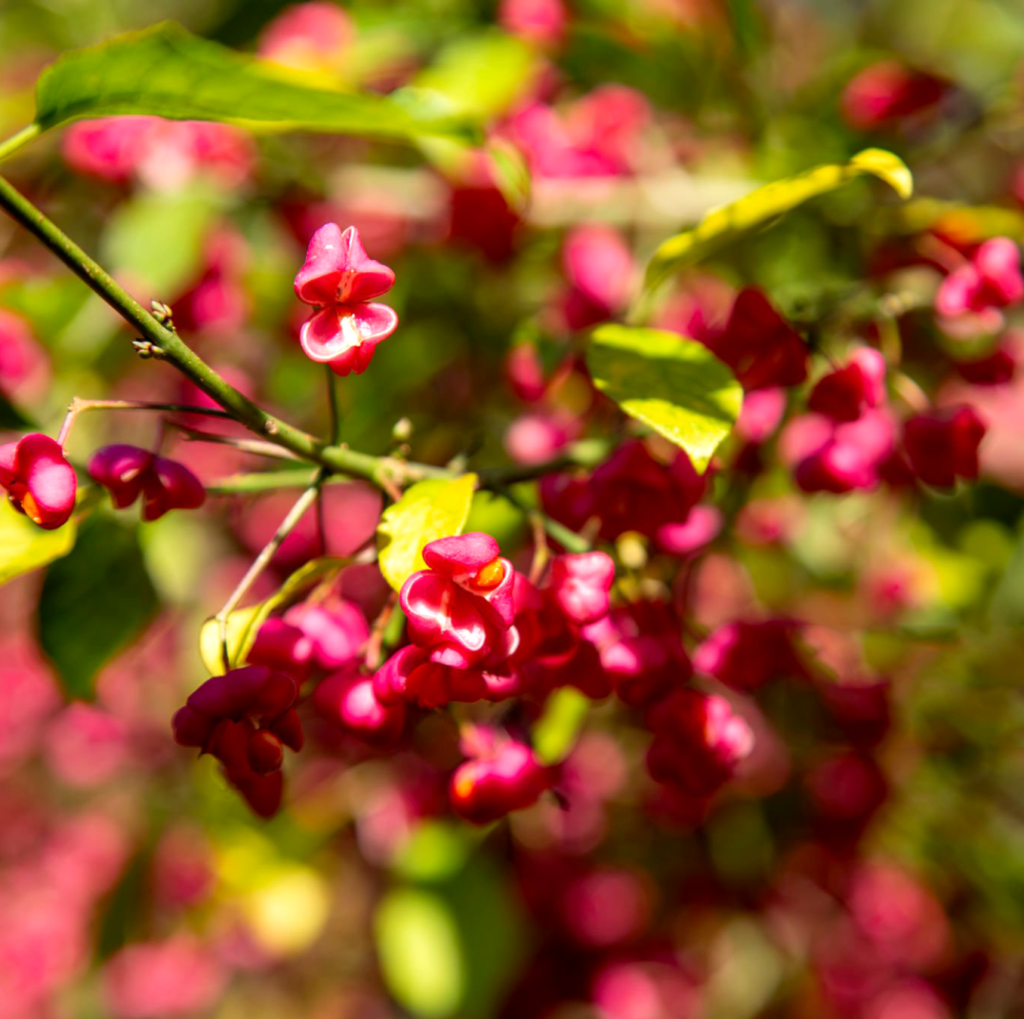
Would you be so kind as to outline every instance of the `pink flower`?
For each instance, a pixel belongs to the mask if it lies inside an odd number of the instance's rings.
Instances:
[[[667,603],[652,601],[638,601],[615,608],[604,618],[583,628],[584,637],[599,649],[600,664],[619,698],[632,707],[648,705],[690,680],[692,669],[680,639],[680,621],[672,607]]]
[[[591,948],[607,948],[634,939],[644,932],[650,921],[652,910],[651,892],[648,881],[631,871],[603,866],[572,877],[558,895],[558,906],[561,920],[575,942]]]
[[[118,952],[107,964],[105,975],[106,994],[112,1013],[120,1019],[160,1019],[171,1016],[204,1012],[215,1004],[223,989],[225,976],[208,948],[187,936],[179,936],[167,941],[132,944]]]
[[[512,597],[515,570],[501,556],[497,542],[489,535],[476,532],[432,541],[423,549],[423,557],[429,569],[415,573],[406,580],[400,593],[400,603],[406,615],[411,639],[418,647],[430,650],[430,661],[464,670],[481,666],[496,654],[508,656],[508,632],[512,625],[514,612]]]
[[[556,603],[571,621],[578,624],[594,623],[609,611],[609,595],[615,576],[614,561],[605,553],[597,551],[587,553],[557,556],[551,566],[550,588]]]
[[[261,37],[258,51],[260,56],[277,64],[301,71],[332,71],[340,68],[341,59],[353,40],[355,31],[348,13],[336,3],[314,1],[289,6],[270,22]]]
[[[498,20],[502,27],[510,33],[542,46],[552,47],[560,43],[564,35],[568,19],[563,0],[501,0],[498,11]]]
[[[515,810],[523,809],[535,803],[542,793],[551,786],[552,778],[550,771],[539,763],[528,746],[489,729],[473,727],[462,737],[463,750],[472,757],[455,771],[450,784],[450,798],[453,810],[463,818],[477,824],[484,824],[500,819]]]
[[[739,418],[736,424],[736,433],[748,443],[759,444],[766,442],[778,427],[785,413],[786,405],[786,390],[780,386],[771,388],[761,389],[745,395]]]
[[[314,706],[322,716],[338,724],[353,735],[371,745],[385,747],[393,745],[400,737],[404,728],[406,715],[404,703],[383,705],[374,693],[374,678],[353,673],[339,672],[325,678],[316,688],[313,698]]]
[[[626,306],[633,288],[636,272],[636,266],[631,251],[619,233],[610,227],[599,225],[575,227],[567,236],[563,250],[563,264],[570,288],[564,299],[563,309],[567,325],[573,330],[585,329],[612,317]]]
[[[0,307],[0,391],[6,395],[27,396],[37,392],[40,384],[44,384],[49,374],[46,355],[34,338],[27,322],[17,315]]]
[[[753,751],[754,737],[749,724],[735,713],[726,698],[715,695],[709,696],[690,689],[681,689],[654,706],[648,713],[648,723],[655,735],[646,760],[654,780],[680,787],[688,795],[700,797],[709,795],[731,777],[737,765]]]
[[[50,437],[37,433],[31,433],[14,442],[0,446],[0,485],[7,489],[8,498],[12,505],[45,530],[56,529],[66,523],[74,510],[77,485],[75,471],[67,461],[62,446]]]
[[[539,696],[563,686],[573,686],[592,699],[599,700],[612,693],[611,683],[602,666],[596,645],[584,637],[582,628],[571,620],[557,603],[551,587],[538,591],[525,576],[516,573],[514,592],[516,615],[514,628],[519,641],[512,660],[523,679],[523,686]]]
[[[284,745],[298,752],[304,741],[301,725],[294,707],[299,689],[291,676],[260,666],[247,666],[209,679],[190,695],[185,705],[174,714],[172,725],[175,741],[185,747],[195,747],[216,757],[224,766],[226,778],[239,790],[256,813],[266,818],[279,808],[283,785],[280,772]]]
[[[314,604],[309,602],[294,606],[285,613],[283,621],[299,630],[311,642],[311,660],[325,670],[336,670],[354,664],[370,635],[369,628],[362,611],[354,604],[339,597],[332,597]]]
[[[841,96],[841,110],[844,118],[854,129],[865,130],[891,126],[913,115],[935,107],[950,91],[950,83],[942,78],[909,68],[893,60],[885,60],[871,65],[861,71],[850,80]]]
[[[432,660],[430,651],[413,645],[400,649],[385,662],[373,677],[374,696],[381,704],[390,707],[406,702],[430,709],[441,708],[452,702],[470,703],[482,700],[501,701],[521,693],[522,681],[517,667],[505,660],[517,650],[518,631],[512,627],[507,633],[509,639],[495,658],[499,660],[495,664],[472,668],[455,667]]]
[[[269,618],[261,625],[247,659],[249,664],[265,666],[273,671],[286,672],[300,684],[308,676],[313,664],[313,641],[299,627],[279,618]]]
[[[652,456],[643,441],[631,440],[622,444],[593,474],[588,482],[566,475],[548,475],[541,481],[541,495],[546,512],[573,529],[581,528],[591,516],[601,520],[600,536],[612,541],[626,531],[635,531],[655,539],[665,525],[685,523],[690,511],[702,497],[707,487],[708,475],[698,475],[686,454],[680,451],[669,465],[663,465]]]
[[[252,146],[247,136],[236,127],[207,121],[175,121],[153,116],[119,116],[77,122],[64,134],[63,157],[73,170],[115,182],[125,182],[135,174],[152,186],[165,189],[176,187],[202,171],[209,171],[224,185],[237,185],[248,175],[252,162]]]
[[[398,325],[397,314],[388,305],[369,303],[370,299],[389,291],[396,280],[392,270],[367,256],[355,227],[348,227],[343,231],[336,223],[328,223],[315,232],[309,244],[305,263],[295,278],[295,291],[300,301],[318,308],[301,327],[300,340],[303,351],[314,361],[328,364],[337,375],[360,374],[370,365],[376,345],[389,337]]]
[[[815,384],[808,398],[808,409],[841,422],[856,421],[864,408],[876,408],[885,401],[885,384],[886,364],[882,354],[871,348],[863,347],[854,352],[846,365],[826,375]]]
[[[970,259],[949,274],[939,287],[935,300],[935,308],[938,315],[950,321],[949,326],[959,333],[957,319],[964,319],[976,326],[971,332],[993,332],[999,329],[1003,320],[999,309],[1020,303],[1024,296],[1024,278],[1021,273],[1019,248],[1007,237],[997,237],[981,244]]]
[[[706,335],[697,336],[716,356],[730,367],[745,390],[797,385],[806,379],[807,348],[798,333],[772,306],[765,295],[755,288],[745,288],[737,296],[725,328],[707,330]]]
[[[802,676],[807,672],[798,653],[796,643],[797,623],[790,619],[778,618],[756,622],[741,620],[721,626],[702,642],[693,654],[693,665],[697,671],[713,676],[726,685],[739,690],[755,690],[775,678]]]
[[[921,481],[934,487],[947,488],[954,486],[957,479],[976,480],[979,473],[978,448],[987,430],[986,424],[971,405],[964,405],[916,415],[906,422],[904,428],[904,444],[911,467]]]
[[[522,414],[507,429],[504,438],[505,449],[515,461],[525,464],[541,464],[555,457],[579,430],[577,421],[567,415],[548,412]]]
[[[782,434],[780,445],[782,460],[793,465],[795,482],[803,491],[841,494],[858,489],[872,489],[879,483],[886,465],[895,451],[896,435],[894,422],[886,409],[864,409],[857,421],[837,422],[818,414],[806,414],[792,420]]]
[[[88,471],[92,479],[109,490],[114,504],[119,509],[127,507],[142,496],[142,520],[154,521],[173,509],[195,509],[204,504],[206,492],[199,479],[184,465],[141,448],[124,444],[115,444],[101,449],[94,454],[88,465]]]

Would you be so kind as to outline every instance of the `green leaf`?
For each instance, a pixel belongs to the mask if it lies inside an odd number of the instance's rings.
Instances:
[[[76,537],[76,527],[73,520],[56,530],[46,530],[39,527],[14,508],[5,497],[0,502],[0,584],[47,564],[69,553],[74,545]]]
[[[145,567],[135,529],[126,528],[108,517],[95,515],[82,527],[72,552],[49,567],[41,592],[37,620],[41,647],[56,667],[64,691],[73,698],[87,698],[93,696],[95,676],[104,665],[141,633],[159,607],[157,595]]]
[[[823,165],[793,177],[768,184],[733,202],[707,213],[695,227],[671,237],[660,245],[647,267],[645,285],[648,290],[655,288],[674,272],[704,259],[753,229],[813,198],[834,190],[852,179],[867,175],[878,177],[887,183],[905,200],[911,195],[913,188],[912,176],[905,164],[894,154],[878,149],[867,149],[856,155],[846,164]]]
[[[227,640],[229,667],[234,668],[245,662],[254,643],[260,627],[274,610],[286,604],[311,585],[337,572],[350,562],[349,558],[333,557],[320,557],[305,564],[289,576],[275,594],[262,602],[232,612],[227,618]],[[211,675],[219,675],[225,671],[221,650],[220,626],[213,617],[205,621],[200,631],[200,656]]]
[[[505,875],[485,852],[467,853],[479,836],[464,827],[446,826],[441,839],[439,825],[426,826],[434,846],[419,842],[415,833],[401,855],[408,857],[421,847],[432,860],[413,877],[417,886],[394,889],[386,895],[376,915],[375,940],[384,980],[395,999],[410,1012],[425,1017],[458,1017],[462,1019],[488,1019],[497,1013],[522,962],[525,939],[523,913]]]
[[[384,511],[378,530],[379,565],[385,578],[394,590],[399,591],[407,578],[413,573],[426,568],[422,556],[423,546],[436,539],[461,534],[468,517],[477,480],[476,474],[467,474],[455,480],[431,479],[419,482],[408,489],[399,501]]]
[[[144,30],[120,35],[101,45],[68,52],[45,70],[36,85],[36,122],[43,131],[77,119],[130,114],[149,114],[169,118],[225,121],[270,130],[302,130],[406,141],[432,136],[472,142],[475,134],[463,117],[410,97],[349,93],[304,84],[274,66],[189,34],[177,24],[166,22]]]
[[[736,423],[742,404],[743,390],[728,368],[702,344],[670,332],[606,324],[594,332],[587,356],[588,364],[596,386],[619,404],[624,412],[643,422],[687,453],[698,471],[704,472],[715,450]]]
[[[533,747],[536,757],[545,765],[559,764],[570,752],[582,727],[591,703],[585,695],[571,687],[563,687],[556,691],[549,699],[540,718],[533,729]]]
[[[536,50],[520,39],[498,32],[486,32],[473,36],[459,38],[441,52],[435,63],[417,75],[413,83],[417,88],[434,92],[445,97],[451,107],[480,120],[491,119],[505,113],[522,98],[533,84],[538,62]]]
[[[392,995],[400,1005],[417,1015],[427,1017],[452,1016],[464,994],[466,979],[465,967],[457,928],[449,907],[441,896],[425,890],[405,888],[390,891],[379,905],[375,920],[375,941],[384,979]]]
[[[492,161],[495,183],[504,198],[511,208],[521,214],[528,208],[532,191],[532,182],[528,166],[520,151],[511,143],[500,139],[495,139],[487,143],[486,150]]]

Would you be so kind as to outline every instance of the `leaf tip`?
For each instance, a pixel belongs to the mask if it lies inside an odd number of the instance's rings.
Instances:
[[[881,179],[890,185],[902,199],[907,200],[913,193],[914,187],[912,173],[901,158],[886,150],[871,147],[858,153],[851,159],[851,165],[865,173],[869,173]]]

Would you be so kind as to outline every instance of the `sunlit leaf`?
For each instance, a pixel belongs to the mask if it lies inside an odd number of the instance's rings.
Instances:
[[[46,530],[39,527],[13,507],[6,498],[0,498],[0,584],[47,564],[69,553],[75,543],[76,533],[75,523],[70,521],[62,527],[54,530]]]
[[[129,114],[150,114],[175,119],[200,119],[233,122],[271,130],[302,130],[408,141],[429,136],[471,141],[474,135],[464,118],[409,96],[403,100],[371,94],[342,92],[304,84],[269,64],[191,35],[175,23],[166,22],[139,32],[126,33],[100,45],[69,52],[44,71],[36,86],[36,122],[43,131],[76,119]]]
[[[432,91],[444,96],[453,109],[472,115],[476,119],[490,119],[506,113],[532,86],[538,60],[537,51],[521,39],[499,32],[489,32],[458,38],[441,52],[434,63],[416,76],[413,83],[417,88]]]
[[[419,482],[408,489],[399,501],[384,511],[378,530],[379,565],[386,580],[397,592],[411,574],[426,567],[421,554],[424,546],[435,539],[460,534],[468,517],[477,480],[476,475],[468,474],[454,480],[430,479]]]
[[[574,745],[585,720],[590,704],[589,699],[579,691],[571,687],[563,687],[555,692],[547,701],[543,713],[533,729],[533,748],[538,760],[547,765],[558,764],[565,758]]]
[[[425,881],[448,878],[463,868],[473,844],[470,830],[467,826],[436,820],[425,820],[419,824],[402,847],[392,863],[392,868],[395,873],[407,879]]]
[[[450,909],[441,896],[426,890],[406,888],[390,891],[377,908],[375,923],[375,940],[384,980],[393,996],[400,1005],[419,1016],[438,1017],[453,1015],[464,993],[466,973],[458,932]]]
[[[234,668],[245,662],[254,643],[260,627],[274,610],[288,603],[308,587],[341,569],[351,561],[347,558],[321,557],[307,563],[290,575],[274,594],[260,603],[234,611],[227,617],[226,634],[229,667]],[[200,654],[204,664],[213,676],[224,672],[220,627],[214,617],[205,621],[200,632]]]
[[[735,201],[707,213],[695,227],[671,237],[659,246],[647,267],[645,284],[648,289],[654,288],[674,272],[704,259],[750,231],[816,197],[832,191],[855,178],[867,175],[878,177],[887,183],[905,200],[912,193],[913,183],[910,171],[896,155],[880,149],[868,149],[858,154],[845,164],[824,165],[787,179],[770,183]]]
[[[84,698],[93,696],[95,676],[102,667],[141,633],[158,609],[158,597],[144,564],[135,529],[124,527],[108,517],[95,515],[82,526],[72,552],[49,566],[38,604],[39,641],[44,652],[54,664],[65,693],[71,697]]]
[[[596,386],[618,403],[624,412],[643,422],[687,453],[699,472],[705,470],[715,450],[736,423],[742,404],[742,389],[730,370],[703,345],[670,332],[606,324],[595,331],[587,355],[588,364]]]

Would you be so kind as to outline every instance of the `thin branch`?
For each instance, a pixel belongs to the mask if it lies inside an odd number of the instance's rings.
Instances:
[[[240,451],[271,458],[299,462],[301,458],[283,448],[268,442],[207,432],[191,428],[177,421],[170,421],[169,424],[187,441],[202,442],[225,445]]]
[[[338,386],[338,377],[331,369],[329,365],[325,365],[326,379],[330,417],[329,439],[330,445],[336,445],[340,442],[341,420]]]
[[[258,472],[232,475],[216,480],[205,487],[209,495],[256,494],[290,488],[308,488],[315,480],[317,474],[307,467],[287,470]]]
[[[214,618],[218,625],[223,663],[225,670],[230,669],[230,657],[227,642],[227,625],[228,619],[257,578],[270,562],[281,545],[316,499],[319,485],[315,483],[304,491],[284,519],[273,536],[253,562],[224,605]]]
[[[0,143],[0,161],[7,158],[23,146],[38,136],[42,132],[38,124],[33,123],[13,136]]]
[[[584,537],[540,511],[526,505],[508,488],[496,485],[495,490],[507,500],[526,514],[528,518],[535,517],[539,520],[547,534],[570,553],[580,553],[590,551],[592,547],[591,542]]]
[[[177,404],[164,404],[141,401],[111,400],[93,400],[76,397],[70,403],[59,433],[57,441],[64,445],[79,414],[90,410],[136,410],[198,414],[232,420],[233,416],[224,410]]]

